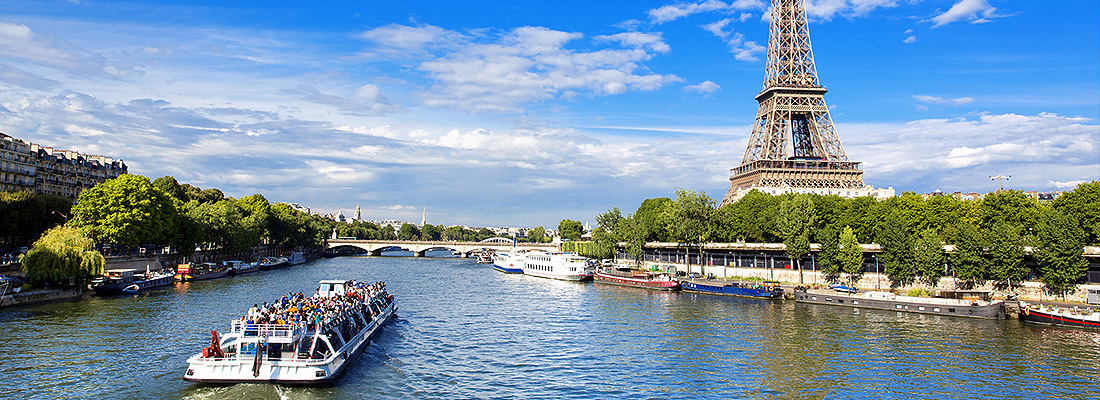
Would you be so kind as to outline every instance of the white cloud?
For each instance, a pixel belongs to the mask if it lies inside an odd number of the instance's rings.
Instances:
[[[1085,180],[1058,181],[1049,180],[1047,185],[1060,189],[1071,190],[1075,188],[1079,185],[1086,182]]]
[[[736,59],[742,61],[759,61],[757,54],[765,52],[767,48],[758,44],[753,41],[746,41],[743,34],[725,29],[733,21],[729,17],[703,26],[701,27],[705,30],[724,40],[732,53],[734,53]]]
[[[1100,171],[1096,167],[1100,161],[1100,145],[1094,140],[1100,133],[1100,125],[1086,118],[1067,117],[1049,113],[1034,115],[1000,114],[983,114],[975,119],[958,118],[917,120],[903,125],[838,125],[837,129],[851,159],[864,162],[865,178],[883,182],[895,187],[926,185],[933,182],[947,190],[978,190],[984,187],[984,178],[989,175],[1010,174],[1018,187],[1037,189],[1053,187],[1052,182],[1100,179]]]
[[[907,44],[916,42],[917,40],[915,36],[908,36],[907,38],[903,40],[904,43],[908,43]]]
[[[620,43],[624,46],[628,46],[638,48],[646,48],[658,53],[666,53],[671,50],[670,46],[664,42],[660,34],[656,33],[628,32],[618,33],[620,34],[596,36],[594,39],[598,41],[615,41]]]
[[[913,95],[912,97],[916,100],[923,103],[945,105],[964,105],[974,103],[974,99],[970,97],[961,97],[952,99],[948,98],[924,95]]]
[[[709,80],[705,81],[695,85],[689,85],[684,87],[684,90],[693,91],[707,95],[715,92],[720,90],[720,86],[717,84]]]
[[[434,25],[410,26],[395,24],[391,24],[366,31],[360,34],[360,38],[376,43],[382,46],[396,50],[416,53],[425,51],[428,47],[439,47],[448,45],[464,40],[463,35]]]
[[[630,90],[646,91],[655,90],[669,83],[681,81],[677,76],[651,73],[640,64],[656,54],[670,50],[659,34],[631,32],[596,37],[596,42],[616,42],[628,48],[610,48],[587,51],[577,51],[567,47],[568,43],[583,37],[580,33],[557,31],[542,27],[520,27],[497,37],[465,37],[467,41],[421,63],[416,68],[432,80],[431,90],[425,91],[425,105],[481,112],[518,112],[521,105],[559,97],[565,98],[585,94],[599,96],[620,94]]]
[[[805,7],[808,16],[825,20],[829,20],[838,15],[851,18],[864,16],[878,8],[883,8],[896,7],[900,0],[806,0]]]
[[[680,3],[663,6],[658,8],[649,10],[648,13],[653,22],[659,24],[672,21],[681,18],[700,13],[716,11],[726,11],[754,9],[760,9],[764,8],[764,4],[759,0],[737,0],[733,1],[728,4],[724,2],[716,0],[707,0],[690,3]]]
[[[996,8],[989,5],[987,0],[960,0],[948,10],[932,18],[935,23],[935,27],[946,25],[961,20],[968,20],[972,23],[988,23],[990,18],[999,17],[995,14]]]

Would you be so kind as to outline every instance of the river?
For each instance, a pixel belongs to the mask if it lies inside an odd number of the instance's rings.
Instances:
[[[524,399],[697,398],[1100,398],[1100,333],[1020,324],[1018,320],[990,321],[679,293],[665,293],[589,283],[564,282],[499,273],[470,259],[374,257],[342,257],[237,277],[177,285],[136,296],[100,298],[0,311],[3,351],[0,356],[0,398],[323,398],[519,398]],[[227,330],[229,320],[243,314],[251,304],[273,300],[290,291],[312,293],[318,280],[333,278],[384,281],[399,303],[398,319],[385,328],[352,367],[334,385],[314,388],[256,384],[209,386],[182,381],[186,358],[207,346],[211,329]]]

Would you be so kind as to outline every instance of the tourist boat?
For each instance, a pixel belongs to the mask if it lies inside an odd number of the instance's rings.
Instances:
[[[1022,321],[1031,323],[1092,329],[1096,329],[1100,330],[1100,310],[1089,307],[1070,307],[1049,305],[1031,304],[1019,300],[1019,306],[1020,310],[1019,317]]]
[[[662,272],[632,269],[626,266],[617,266],[608,268],[598,269],[593,273],[593,278],[596,283],[600,283],[624,286],[637,287],[658,290],[677,290],[681,288],[680,283],[671,277],[668,273]]]
[[[153,288],[171,285],[174,279],[174,273],[168,270],[152,271],[147,270],[145,274],[136,276],[132,284],[122,289],[122,293],[127,294],[137,294],[145,290]]]
[[[523,274],[522,263],[522,253],[496,252],[492,256],[494,269],[503,273],[516,274]]]
[[[105,296],[121,294],[123,289],[132,284],[135,278],[136,269],[111,269],[106,271],[106,275],[95,278],[86,286],[96,295]]]
[[[575,253],[531,251],[522,254],[523,259],[521,269],[524,274],[538,277],[562,280],[577,281],[592,279],[592,270],[587,264],[587,258],[580,256]]]
[[[770,281],[758,282],[737,282],[725,280],[713,279],[689,279],[680,281],[681,288],[685,291],[697,292],[711,294],[745,297],[763,299],[778,299],[782,298],[784,292],[778,282]]]
[[[269,270],[282,268],[290,265],[287,258],[281,257],[276,257],[274,258],[264,258],[260,260],[259,265],[260,270],[266,271]]]
[[[329,382],[337,378],[367,346],[370,340],[386,322],[394,318],[397,307],[394,299],[385,291],[385,284],[381,282],[369,285],[348,280],[322,280],[314,297],[288,301],[287,306],[301,302],[309,304],[328,304],[329,310],[320,309],[313,315],[307,315],[302,321],[312,321],[323,313],[327,315],[318,323],[255,324],[245,318],[231,320],[230,333],[220,336],[216,330],[212,332],[210,345],[201,352],[188,358],[184,379],[196,382],[222,384],[267,382],[285,384],[316,384]]]
[[[290,252],[288,253],[284,253],[283,256],[287,261],[288,265],[299,265],[305,263],[307,260],[301,252]]]
[[[228,267],[211,263],[196,264],[198,265],[188,264],[179,264],[176,271],[174,278],[177,281],[185,282],[212,279],[224,277],[228,274]]]
[[[991,292],[973,291],[942,291],[940,297],[921,297],[897,295],[890,292],[872,291],[858,294],[850,293],[839,293],[821,290],[810,290],[802,289],[795,292],[795,302],[841,306],[939,315],[994,319],[1005,319],[1004,300],[993,300]]]
[[[260,270],[260,266],[259,262],[249,263],[233,260],[235,261],[225,261],[223,264],[227,266],[229,275],[238,275],[255,272]]]

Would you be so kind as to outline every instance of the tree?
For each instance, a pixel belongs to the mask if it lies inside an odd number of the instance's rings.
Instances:
[[[165,176],[154,179],[151,184],[164,192],[169,196],[174,198],[182,202],[187,202],[189,199],[183,186],[181,186],[175,178],[171,176]]]
[[[671,204],[672,200],[666,197],[654,198],[644,200],[634,214],[637,221],[645,231],[645,241],[669,241],[669,236],[667,230],[667,223],[665,222],[666,210]]]
[[[636,266],[641,266],[644,256],[644,250],[646,230],[634,215],[629,215],[618,222],[616,230],[619,240],[625,242],[625,251],[630,254],[634,261]]]
[[[429,241],[437,241],[441,239],[442,235],[442,229],[438,226],[433,225],[429,224],[425,224],[422,228],[420,234],[422,240]]]
[[[588,251],[583,255],[589,257],[601,259],[609,259],[614,257],[614,253],[616,242],[611,233],[606,232],[601,226],[592,231],[592,240],[587,247]]]
[[[419,240],[421,236],[420,231],[417,227],[411,224],[407,223],[403,223],[397,235],[398,240],[407,241],[414,241]]]
[[[543,242],[546,234],[545,229],[541,226],[537,226],[527,232],[527,236],[532,242],[539,243]]]
[[[103,274],[105,262],[104,257],[94,249],[94,242],[86,237],[77,229],[69,227],[59,226],[49,230],[39,239],[34,243],[32,248],[26,255],[22,256],[23,269],[28,279],[32,282],[57,282],[70,278],[82,278]]]
[[[945,256],[943,249],[943,240],[939,234],[932,228],[925,228],[920,234],[914,244],[913,258],[913,262],[916,272],[925,283],[933,287],[937,286],[941,278],[944,276]]]
[[[1083,256],[1084,235],[1079,225],[1073,218],[1053,209],[1046,209],[1040,216],[1037,233],[1037,247],[1035,255],[1042,273],[1041,281],[1052,292],[1064,297],[1066,292],[1074,288],[1087,271],[1088,263]]]
[[[886,272],[892,281],[903,284],[912,280],[913,276],[912,266],[913,252],[913,242],[908,232],[908,227],[896,213],[891,212],[887,217],[884,224],[880,226],[876,233],[876,237],[883,250],[881,257],[885,265]]]
[[[841,262],[841,250],[838,232],[830,227],[818,232],[818,241],[821,247],[817,257],[817,262],[823,266],[826,281],[835,281],[843,270],[843,266]]]
[[[988,236],[990,263],[990,279],[1005,282],[1010,289],[1013,281],[1020,282],[1027,278],[1029,270],[1022,262],[1024,258],[1023,239],[1021,233],[1022,229],[1003,221],[998,221],[993,226]]]
[[[797,195],[781,202],[778,217],[778,226],[786,249],[786,253],[794,263],[799,273],[799,283],[803,282],[801,258],[809,252],[810,238],[809,240],[810,229],[814,226],[816,217],[813,203],[807,195]]]
[[[38,239],[48,229],[65,222],[65,217],[71,215],[70,210],[73,204],[71,200],[64,197],[52,195],[38,195],[25,191],[17,192],[0,192],[0,248],[11,248],[25,246]]]
[[[1035,226],[1040,207],[1037,202],[1020,191],[1014,190],[1007,190],[988,194],[980,201],[981,223],[980,228],[986,231],[990,230],[996,222],[1003,221],[1015,226],[1026,228]]]
[[[725,205],[717,213],[716,230],[716,238],[729,242],[775,242],[778,238],[778,232],[775,216],[778,212],[780,202],[779,198],[756,190],[752,190],[735,203]]]
[[[1052,207],[1061,212],[1076,219],[1084,232],[1088,237],[1086,243],[1091,244],[1100,244],[1100,181],[1090,181],[1078,185],[1074,190],[1064,193],[1053,202]]]
[[[952,265],[955,279],[962,281],[964,287],[971,287],[976,283],[986,279],[988,268],[988,262],[985,256],[986,243],[975,226],[967,222],[959,222],[950,228],[948,237],[953,243],[955,247],[954,251],[949,258]]]
[[[623,217],[619,209],[616,207],[600,214],[595,217],[597,223],[597,227],[602,227],[608,232],[613,232],[615,227]]]
[[[850,285],[854,286],[862,277],[864,270],[864,261],[862,249],[852,228],[846,226],[840,235],[839,239],[840,251],[838,257],[843,272],[847,274]]]
[[[565,219],[560,222],[558,228],[559,234],[563,239],[574,240],[579,240],[583,233],[583,227],[582,222]]]
[[[106,242],[126,246],[150,243],[166,244],[172,241],[179,211],[171,198],[162,191],[151,185],[145,176],[130,174],[124,174],[117,178],[106,181],[80,193],[68,224],[83,231],[95,241]]]
[[[226,199],[222,191],[216,188],[211,188],[203,190],[199,193],[199,201],[203,203],[209,203],[216,202]]]
[[[709,240],[712,233],[715,213],[715,201],[704,193],[681,189],[676,191],[676,199],[666,210],[665,222],[671,239],[688,246],[697,243],[700,247],[700,258],[702,254],[702,246]],[[690,272],[690,254],[688,254],[687,263],[688,272]]]

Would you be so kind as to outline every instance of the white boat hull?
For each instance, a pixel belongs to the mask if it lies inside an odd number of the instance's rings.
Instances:
[[[188,358],[188,366],[184,379],[195,382],[221,384],[246,383],[315,384],[325,383],[337,378],[346,368],[363,350],[372,338],[390,319],[394,318],[396,310],[396,302],[392,302],[385,310],[364,329],[339,351],[324,359],[274,360],[263,359],[257,374],[253,370],[254,360],[252,355],[242,355],[236,358],[222,359],[203,358],[200,353]]]

